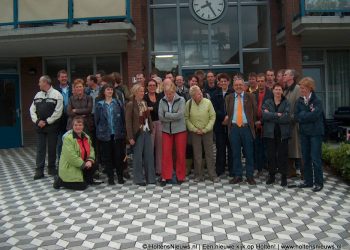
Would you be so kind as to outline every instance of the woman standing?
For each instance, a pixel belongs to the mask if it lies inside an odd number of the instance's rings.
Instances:
[[[175,84],[165,85],[164,92],[165,96],[161,99],[159,106],[159,118],[162,123],[162,138],[163,142],[162,147],[163,147],[162,164],[162,175],[161,186],[165,186],[167,181],[172,180],[173,168],[173,146],[175,146],[176,156],[176,165],[175,169],[176,171],[177,183],[180,184],[185,181],[186,169],[186,150],[187,136],[185,119],[184,115],[185,111],[185,99],[177,94]]]
[[[202,143],[203,145],[205,154],[205,158],[208,170],[209,178],[214,182],[218,182],[219,180],[215,171],[213,151],[213,129],[216,117],[215,111],[212,104],[210,100],[203,98],[202,92],[198,86],[195,85],[190,88],[190,94],[191,98],[186,104],[185,115],[186,123],[187,127],[190,132],[192,141],[194,162],[195,174],[195,182],[204,181],[203,173],[202,160]]]
[[[152,122],[146,102],[143,100],[144,96],[144,87],[140,84],[135,84],[130,91],[132,95],[131,100],[126,107],[126,120],[127,138],[131,146],[134,146],[133,163],[133,169],[134,183],[141,186],[145,186],[147,184],[156,184],[155,176],[154,161],[152,140],[151,136],[152,128]]]
[[[288,160],[288,140],[290,136],[290,107],[288,102],[284,96],[282,87],[278,82],[272,87],[273,94],[273,98],[267,100],[263,103],[262,107],[263,129],[263,137],[266,138],[269,167],[269,177],[265,184],[273,184],[275,181],[275,175],[278,169],[282,176],[281,179],[281,186],[287,186]]]
[[[85,190],[88,184],[94,184],[92,176],[95,170],[94,166],[95,156],[94,149],[91,143],[90,137],[84,132],[84,118],[76,115],[71,121],[73,129],[64,134],[63,141],[62,152],[59,163],[59,172],[55,179],[53,186],[56,190],[62,187],[75,190]]]
[[[115,185],[114,178],[114,170],[116,170],[119,185],[124,183],[123,174],[123,162],[125,146],[124,139],[125,141],[125,121],[124,108],[120,100],[116,99],[114,86],[107,83],[102,88],[100,93],[99,100],[96,105],[95,116],[96,136],[100,143],[101,162],[105,165],[108,178],[108,185]]]
[[[68,119],[67,126],[67,130],[73,129],[72,128],[72,121],[74,117],[78,115],[84,118],[84,126],[85,130],[89,135],[93,129],[93,123],[91,113],[92,113],[93,101],[92,97],[85,94],[84,91],[84,81],[81,79],[76,79],[73,83],[73,95],[70,97],[67,109]]]
[[[150,110],[150,113],[153,125],[152,136],[152,145],[154,145],[155,155],[155,168],[156,174],[160,175],[162,170],[162,124],[158,116],[158,110],[159,102],[161,98],[160,96],[161,95],[156,92],[157,88],[157,82],[153,79],[152,79],[148,81],[147,86],[147,92],[144,97],[144,101],[145,100],[149,110]]]
[[[300,93],[301,97],[297,101],[295,113],[295,117],[299,124],[303,160],[304,164],[304,182],[298,186],[301,188],[313,187],[312,191],[317,192],[323,189],[323,184],[322,155],[322,141],[324,133],[324,115],[322,105],[315,93],[315,81],[309,77],[305,77],[299,82],[300,86]]]

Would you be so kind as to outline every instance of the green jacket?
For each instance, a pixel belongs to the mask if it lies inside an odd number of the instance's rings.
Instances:
[[[195,101],[191,99],[186,103],[185,112],[185,117],[186,123],[188,130],[192,132],[196,132],[199,129],[203,129],[201,130],[205,133],[212,131],[213,129],[216,117],[216,114],[212,104],[211,101],[206,98],[203,98],[199,104],[197,105]]]
[[[81,157],[80,148],[79,144],[76,138],[74,138],[72,130],[69,130],[63,137],[63,142],[62,151],[59,163],[59,177],[65,182],[84,182],[82,170],[85,164],[85,163]],[[88,143],[90,146],[90,153],[87,158],[87,160],[95,161],[95,153],[89,136],[83,132],[84,136],[88,139]]]

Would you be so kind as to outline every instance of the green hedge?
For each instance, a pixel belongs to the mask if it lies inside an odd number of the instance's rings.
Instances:
[[[350,144],[346,143],[341,143],[338,148],[333,146],[333,147],[326,143],[325,142],[322,146],[322,158],[325,164],[326,165],[330,166],[332,168],[337,172],[344,178],[347,180],[350,180]]]

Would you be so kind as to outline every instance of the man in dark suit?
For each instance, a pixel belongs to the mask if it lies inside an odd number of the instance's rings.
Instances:
[[[262,172],[263,167],[267,164],[266,150],[266,146],[263,138],[262,121],[262,104],[268,99],[273,98],[272,91],[267,87],[266,82],[266,77],[264,73],[261,73],[257,75],[258,90],[254,94],[256,99],[257,107],[257,120],[255,123],[255,129],[256,137],[254,141],[255,168],[258,172],[258,176],[260,176]]]
[[[254,144],[255,132],[256,110],[256,105],[255,96],[244,91],[244,81],[242,78],[234,79],[234,85],[233,85],[235,93],[228,95],[225,100],[227,112],[227,116],[225,118],[225,122],[228,126],[229,136],[232,149],[233,159],[233,166],[234,178],[229,182],[232,184],[237,184],[243,181],[242,177],[243,173],[241,158],[241,147],[244,150],[246,158],[246,174],[247,182],[251,185],[255,185],[256,183],[253,176],[254,166]]]

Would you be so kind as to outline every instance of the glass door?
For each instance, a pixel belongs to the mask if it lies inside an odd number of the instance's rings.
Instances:
[[[21,116],[20,105],[20,95],[19,82],[18,75],[12,75],[0,74],[0,139],[0,148],[11,148],[23,146],[22,145]]]

